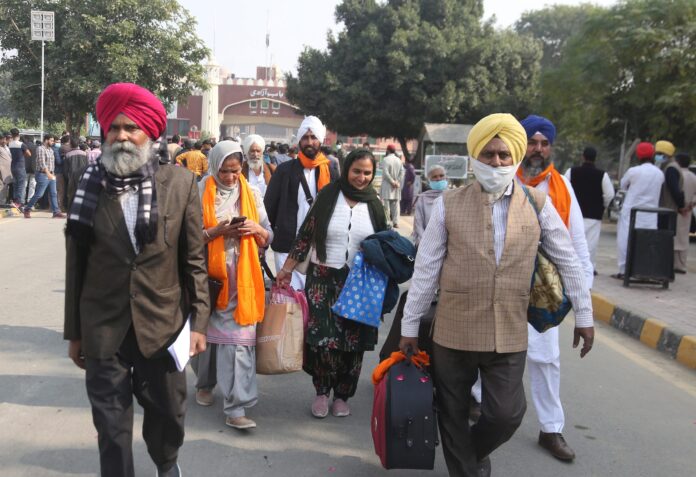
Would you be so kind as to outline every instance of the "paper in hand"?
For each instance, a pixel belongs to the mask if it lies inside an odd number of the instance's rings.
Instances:
[[[188,316],[182,329],[174,342],[168,347],[168,351],[174,360],[178,370],[183,371],[187,364],[190,358],[189,354],[190,352],[191,335],[190,330],[190,315]]]

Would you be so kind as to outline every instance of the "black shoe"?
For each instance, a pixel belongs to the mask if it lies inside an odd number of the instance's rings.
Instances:
[[[678,274],[686,274],[687,272],[686,270],[678,269],[674,269],[674,272]]]
[[[611,275],[611,277],[620,280],[624,280],[624,274],[622,273],[619,273]]]
[[[546,449],[555,457],[560,460],[567,461],[572,461],[575,457],[575,453],[567,444],[561,433],[546,433],[540,431],[538,442],[540,446]]]

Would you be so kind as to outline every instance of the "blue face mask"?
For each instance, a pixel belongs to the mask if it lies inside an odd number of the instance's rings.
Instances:
[[[655,161],[658,165],[659,164],[663,163],[666,159],[665,155],[661,154],[656,154],[655,157]]]
[[[430,180],[429,183],[431,189],[433,190],[437,190],[442,191],[446,190],[448,185],[448,181],[446,180],[434,181]]]

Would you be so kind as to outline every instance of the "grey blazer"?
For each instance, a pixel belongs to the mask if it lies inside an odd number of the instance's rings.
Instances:
[[[140,351],[148,358],[172,343],[190,312],[192,320],[192,330],[205,333],[209,316],[209,299],[202,230],[202,211],[195,176],[187,169],[170,166],[160,166],[155,176],[159,217],[156,240],[146,246],[136,255],[130,240],[122,209],[118,199],[101,191],[94,220],[94,242],[87,248],[68,235],[66,241],[67,251],[64,338],[68,340],[82,339],[82,351],[87,358],[104,359],[115,354],[132,323]]]

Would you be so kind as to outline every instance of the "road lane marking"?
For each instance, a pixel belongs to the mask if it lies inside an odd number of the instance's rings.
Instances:
[[[676,373],[670,370],[655,364],[651,361],[641,356],[603,333],[596,333],[595,340],[600,342],[658,377],[662,380],[696,398],[696,385],[688,383],[683,380],[680,372]],[[688,370],[684,368],[684,373],[688,375]],[[675,366],[680,366],[679,363],[674,362]]]

